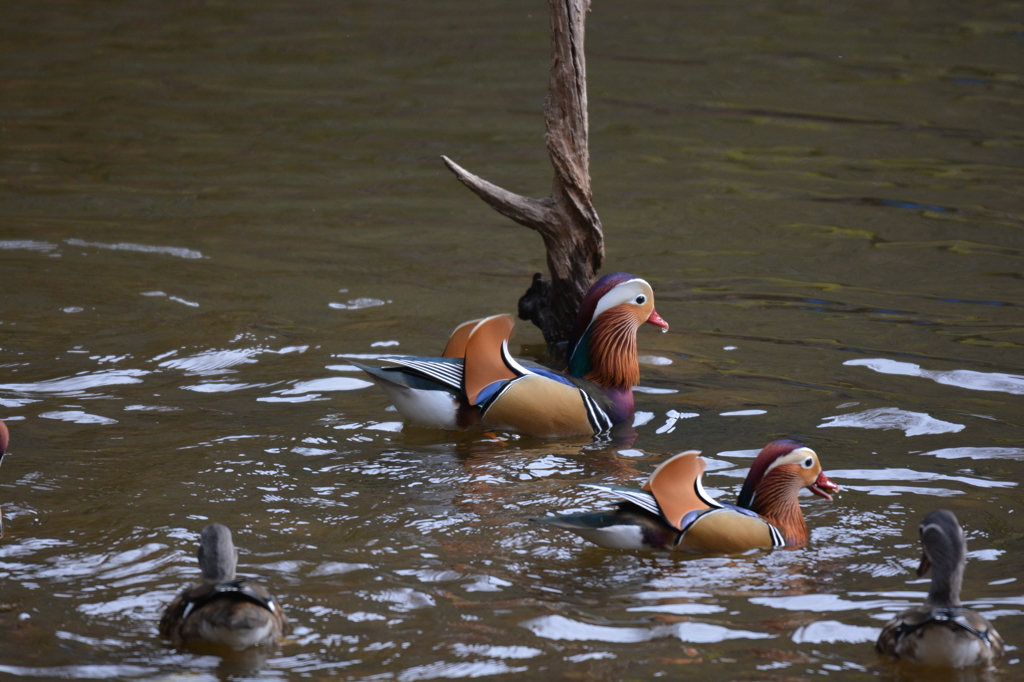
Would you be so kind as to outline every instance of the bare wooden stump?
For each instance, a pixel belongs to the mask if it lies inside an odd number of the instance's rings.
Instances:
[[[555,171],[551,196],[541,199],[529,198],[507,191],[467,171],[443,155],[444,162],[460,181],[501,214],[541,234],[546,250],[550,281],[543,280],[541,273],[536,273],[531,286],[519,301],[519,318],[531,321],[541,329],[550,352],[558,362],[564,361],[568,342],[582,300],[604,260],[603,235],[600,222],[592,201],[589,171],[588,126],[584,40],[585,15],[589,10],[589,0],[549,0],[552,39],[549,90],[544,107],[547,151]]]

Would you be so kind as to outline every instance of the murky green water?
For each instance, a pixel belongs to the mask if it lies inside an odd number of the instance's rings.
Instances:
[[[6,530],[0,542],[0,671],[16,677],[162,678],[186,671],[228,677],[426,680],[440,678],[647,680],[657,676],[713,680],[892,678],[871,647],[883,621],[927,591],[914,577],[917,521],[931,508],[951,507],[967,529],[970,553],[963,598],[990,616],[1011,646],[1024,643],[1024,507],[1022,258],[1024,254],[1023,6],[1019,3],[595,3],[587,34],[593,186],[607,236],[608,266],[648,278],[672,333],[641,332],[643,385],[637,441],[630,447],[401,429],[385,398],[348,365],[350,355],[439,352],[450,329],[466,319],[510,310],[544,260],[539,237],[493,214],[442,168],[440,153],[515,191],[542,196],[550,187],[540,110],[547,83],[547,7],[534,2],[477,3],[5,3],[0,31],[0,411],[14,437],[0,476]],[[604,504],[583,482],[636,482],[668,454],[695,447],[717,462],[705,484],[728,498],[736,493],[751,452],[779,435],[804,439],[844,490],[834,502],[803,499],[813,542],[803,549],[731,558],[695,558],[610,552],[526,522],[530,515]],[[261,661],[178,652],[157,637],[156,624],[164,604],[196,575],[196,533],[211,519],[233,527],[243,572],[263,575],[297,625],[293,640]],[[1012,649],[995,677],[1019,677],[1019,649]],[[523,325],[516,336],[530,355],[541,334]]]

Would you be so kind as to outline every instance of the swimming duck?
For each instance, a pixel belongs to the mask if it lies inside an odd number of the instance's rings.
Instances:
[[[805,487],[827,500],[840,488],[825,476],[815,452],[792,440],[778,440],[767,445],[756,458],[745,480],[736,505],[724,504],[710,497],[703,488],[701,478],[707,464],[698,451],[688,451],[674,456],[657,467],[640,490],[604,485],[587,486],[613,493],[624,499],[615,508],[604,512],[553,516],[531,519],[535,522],[569,530],[602,547],[617,549],[654,549],[706,554],[726,554],[755,549],[768,549],[806,544],[808,534],[797,496],[800,489]]]
[[[569,346],[570,352],[567,372],[556,372],[532,362],[512,358],[507,344],[515,323],[510,315],[499,315],[463,323],[452,333],[442,357],[394,357],[386,359],[398,367],[373,367],[355,363],[383,388],[403,417],[421,425],[445,429],[466,428],[476,424],[541,436],[591,435],[601,433],[634,416],[633,386],[640,382],[636,335],[640,325],[646,322],[667,330],[669,325],[656,313],[652,289],[646,281],[625,273],[613,273],[598,279],[585,296]]]
[[[224,645],[237,649],[244,649],[255,645],[268,644],[290,631],[288,620],[281,607],[267,590],[247,578],[235,578],[237,551],[232,542],[230,529],[221,524],[216,523],[205,526],[201,533],[198,559],[202,573],[202,582],[186,589],[167,607],[160,621],[159,632],[176,644],[197,643]]]
[[[950,510],[940,509],[927,514],[918,529],[924,553],[916,575],[921,578],[931,569],[933,575],[928,595],[923,605],[908,609],[891,620],[882,631],[875,647],[879,652],[900,660],[931,667],[961,668],[991,664],[1002,656],[1004,649],[1003,640],[986,618],[962,605],[959,597],[966,559],[966,540],[956,517]]]

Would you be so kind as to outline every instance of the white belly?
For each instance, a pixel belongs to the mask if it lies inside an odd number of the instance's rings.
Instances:
[[[458,429],[457,420],[458,401],[447,391],[416,389],[395,387],[384,382],[379,382],[393,402],[398,412],[410,421],[423,426],[445,429]]]
[[[613,549],[634,550],[649,549],[643,542],[642,531],[640,527],[631,525],[612,525],[602,528],[582,528],[576,527],[571,529],[585,539],[601,547]]]

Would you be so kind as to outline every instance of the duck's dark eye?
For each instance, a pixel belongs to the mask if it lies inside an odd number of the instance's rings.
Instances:
[[[647,298],[643,295],[638,295],[635,300],[635,304],[641,305],[645,303]]]
[[[811,468],[813,465],[813,459],[809,457],[803,461],[802,466],[805,468]]]

